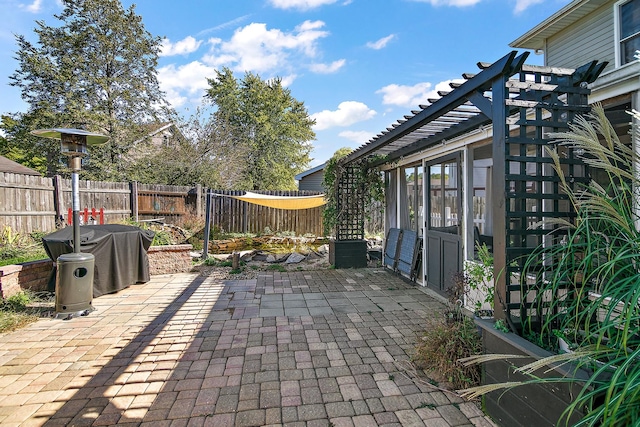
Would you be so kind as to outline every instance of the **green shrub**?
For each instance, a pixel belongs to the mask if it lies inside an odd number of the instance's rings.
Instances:
[[[165,231],[155,231],[154,237],[152,242],[151,245],[154,246],[163,246],[172,245],[172,238],[171,234]]]
[[[27,292],[23,291],[10,296],[0,302],[0,310],[5,311],[24,311],[32,299],[31,295]]]

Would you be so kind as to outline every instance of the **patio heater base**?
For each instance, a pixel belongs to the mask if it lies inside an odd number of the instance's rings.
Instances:
[[[55,292],[55,304],[56,318],[70,319],[74,317],[85,316],[95,310],[91,304],[93,296],[93,282],[95,258],[92,254],[84,253],[67,253],[59,256],[57,260],[57,268]]]

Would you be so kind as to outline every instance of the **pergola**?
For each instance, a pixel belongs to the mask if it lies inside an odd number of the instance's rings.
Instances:
[[[526,65],[527,54],[513,51],[492,64],[478,63],[480,70],[477,74],[463,74],[465,82],[451,85],[451,92],[439,92],[440,98],[434,99],[404,117],[343,159],[344,172],[339,181],[337,199],[343,215],[337,225],[336,241],[354,242],[363,239],[363,208],[358,189],[351,184],[360,167],[372,168],[400,161],[407,156],[438,146],[482,129],[492,128],[492,155],[493,165],[491,198],[493,229],[493,248],[496,298],[495,303],[495,317],[523,318],[534,309],[521,297],[536,286],[514,278],[522,271],[525,258],[549,236],[558,237],[564,231],[547,227],[531,229],[530,225],[549,218],[572,218],[571,206],[559,188],[559,180],[551,166],[552,161],[545,151],[545,147],[554,145],[553,133],[567,130],[569,124],[576,116],[590,111],[587,98],[589,93],[588,84],[594,81],[603,70],[607,63],[590,62],[576,70]],[[583,161],[568,149],[560,159],[574,186],[586,182],[589,176]],[[461,230],[472,236],[472,222]]]

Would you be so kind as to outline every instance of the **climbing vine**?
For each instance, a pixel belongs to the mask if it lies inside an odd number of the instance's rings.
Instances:
[[[335,235],[336,227],[341,216],[344,212],[340,211],[338,202],[339,192],[339,181],[346,169],[346,164],[340,161],[352,152],[351,148],[340,148],[325,165],[323,180],[327,202],[323,212],[323,224],[326,235]],[[370,218],[373,211],[383,209],[384,195],[384,181],[382,173],[378,169],[367,166],[374,160],[378,160],[380,156],[374,156],[354,164],[357,171],[354,177],[353,187],[355,192],[361,192],[361,204],[366,218]],[[351,201],[352,205],[358,201]]]

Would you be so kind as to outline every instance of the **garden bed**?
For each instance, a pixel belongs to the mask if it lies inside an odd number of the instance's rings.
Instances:
[[[483,409],[497,424],[505,427],[554,426],[565,422],[561,415],[581,389],[579,382],[563,383],[555,381],[543,384],[539,383],[519,386],[508,390],[497,390],[483,396]],[[513,371],[515,366],[522,366],[534,360],[553,355],[516,334],[502,332],[494,328],[493,321],[476,319],[476,323],[482,332],[484,354],[524,355],[532,358],[502,360],[484,363],[482,367],[482,385],[531,380],[532,378]],[[588,380],[588,374],[580,370],[576,371],[567,367],[547,366],[534,374],[541,378],[573,377]],[[574,412],[567,425],[573,425],[582,418],[582,414]]]

